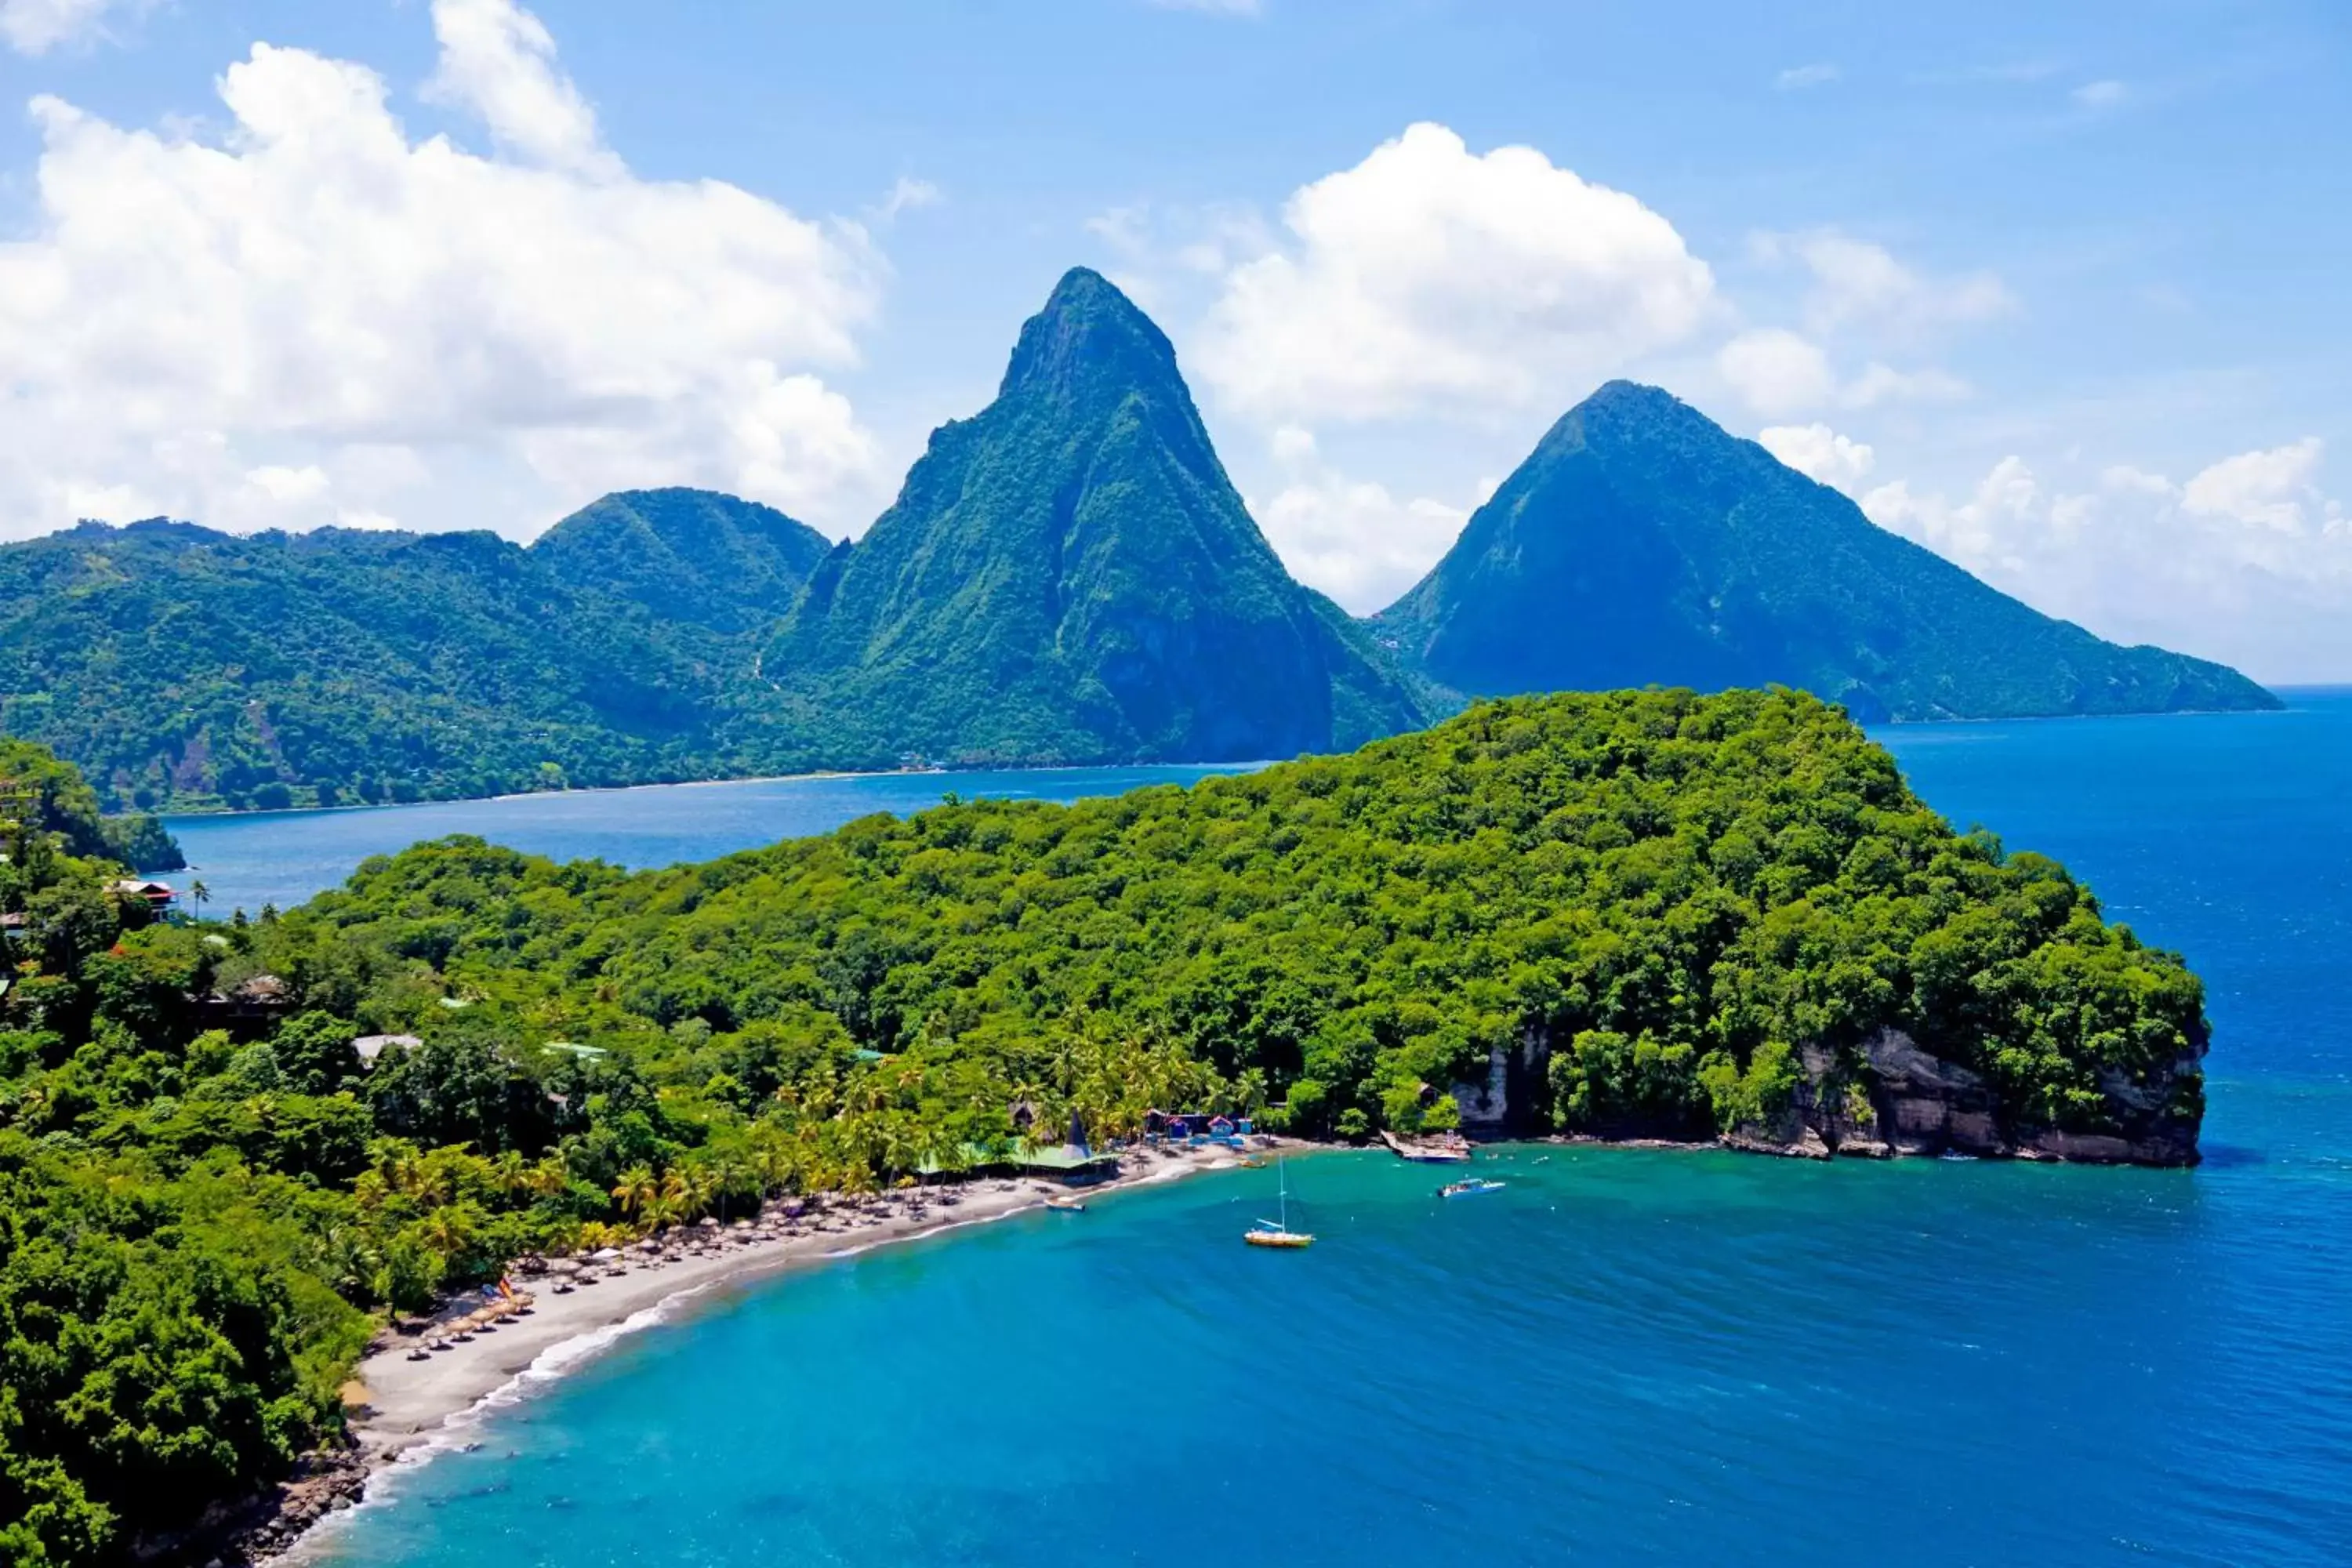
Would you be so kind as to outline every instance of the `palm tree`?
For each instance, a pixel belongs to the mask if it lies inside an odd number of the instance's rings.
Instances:
[[[190,900],[195,909],[199,919],[201,919],[203,906],[210,900],[211,895],[206,883],[201,879],[192,881],[189,889]]]
[[[693,1205],[696,1195],[695,1184],[681,1166],[673,1165],[664,1173],[659,1185],[656,1213],[667,1223],[677,1224],[694,1217]]]
[[[490,1165],[491,1179],[502,1195],[510,1196],[529,1190],[532,1180],[531,1169],[520,1151],[510,1149],[501,1152]]]
[[[474,1233],[470,1218],[459,1205],[446,1205],[435,1209],[423,1223],[423,1238],[430,1247],[445,1258],[452,1258],[470,1246]]]
[[[560,1150],[552,1152],[542,1160],[530,1168],[525,1177],[526,1189],[537,1197],[550,1197],[563,1192],[570,1184],[570,1173],[566,1160]]]
[[[624,1173],[611,1193],[625,1215],[640,1219],[660,1200],[660,1187],[653,1173],[646,1166],[637,1165]]]

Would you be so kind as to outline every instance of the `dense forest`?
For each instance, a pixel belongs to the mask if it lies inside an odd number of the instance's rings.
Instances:
[[[528,549],[486,533],[410,534],[336,530],[242,537],[160,520],[116,529],[92,524],[0,549],[0,731],[46,744],[79,763],[111,810],[333,805],[706,777],[801,763],[730,729],[763,700],[746,627],[772,624],[828,542],[773,510],[700,491],[664,490],[610,496],[551,528]]]
[[[0,731],[42,742],[80,765],[110,810],[262,808],[386,802],[829,769],[1263,760],[1345,749],[1457,711],[1466,697],[1659,684],[1708,689],[1783,682],[1840,702],[1865,721],[2271,707],[2275,699],[2231,669],[2156,648],[2122,648],[2038,613],[1867,521],[1854,506],[1657,389],[1612,383],[1561,419],[1419,586],[1363,621],[1292,578],[1226,475],[1163,333],[1106,279],[1078,268],[1024,327],[992,403],[937,430],[894,503],[856,542],[837,545],[773,509],[704,490],[638,490],[604,497],[522,546],[488,532],[229,534],[160,519],[0,545]]]
[[[1833,1089],[1871,1093],[1864,1041],[1890,1026],[1991,1084],[2005,1125],[2103,1129],[2131,1090],[2163,1085],[2192,1130],[2205,1030],[2199,984],[2175,957],[2142,947],[2055,863],[1950,827],[1910,795],[1890,759],[1834,708],[1786,690],[1697,697],[1683,690],[1504,700],[1359,752],[1079,805],[958,803],[704,864],[636,875],[451,838],[367,863],[344,889],[255,922],[156,923],[142,902],[118,899],[88,792],[59,788],[16,826],[0,882],[9,983],[0,1005],[0,1551],[15,1563],[101,1564],[274,1475],[340,1427],[335,1388],[383,1312],[420,1308],[528,1248],[593,1244],[788,1188],[863,1188],[966,1167],[1010,1146],[1021,1100],[1056,1128],[1075,1110],[1102,1137],[1134,1131],[1150,1106],[1246,1105],[1298,1134],[1346,1137],[1447,1126],[1496,1046],[1547,1039],[1549,1067],[1527,1129],[1703,1134],[1771,1118],[1825,1054]],[[353,1043],[393,1035],[371,1065]]]
[[[1738,438],[1665,391],[1622,381],[1608,384],[1563,416],[1467,524],[1443,561],[1371,624],[1402,662],[1450,689],[1471,696],[1662,684],[1709,689],[1781,683],[1817,692],[1867,721],[2276,708],[2278,700],[2234,669],[2159,648],[2118,647],[1999,592],[1940,555],[1874,524],[1847,495],[1787,468],[1757,443]]]

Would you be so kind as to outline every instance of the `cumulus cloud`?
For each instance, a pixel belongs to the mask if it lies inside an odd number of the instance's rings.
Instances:
[[[2314,436],[2289,446],[2244,453],[2219,461],[2192,477],[2180,490],[2181,508],[2196,516],[2230,520],[2245,525],[2292,534],[2305,531],[2307,503],[2325,504],[2312,485],[2323,451],[2323,442]]]
[[[1971,395],[1963,378],[1932,363],[1890,363],[1885,354],[1916,356],[1937,351],[1959,330],[2012,314],[2018,302],[2000,279],[1988,271],[1934,278],[1902,262],[1884,247],[1830,230],[1790,235],[1763,233],[1750,237],[1749,257],[1767,269],[1794,268],[1805,281],[1794,309],[1801,326],[1759,326],[1738,335],[1718,351],[1717,367],[1728,387],[1759,415],[1778,420],[1825,409],[1862,410],[1893,403],[1952,401]],[[1845,374],[1836,367],[1860,359],[1863,368]]]
[[[1821,422],[1808,425],[1768,427],[1759,432],[1757,439],[1777,460],[1824,484],[1851,491],[1870,474],[1875,463],[1873,447],[1853,440]]]
[[[2091,486],[2075,490],[2048,486],[2017,456],[2003,458],[1972,490],[1958,498],[1896,480],[1873,489],[1860,503],[1875,522],[1925,544],[2038,606],[2125,641],[2149,641],[2231,661],[2261,678],[2283,680],[2336,678],[2352,658],[2352,531],[2340,506],[2318,487],[2324,445],[2310,439],[2220,458],[2181,481],[2126,464],[2106,467]]]
[[[554,39],[537,17],[508,0],[433,0],[432,17],[441,48],[438,68],[424,89],[427,100],[470,111],[486,125],[501,150],[534,162],[607,179],[622,174],[621,162],[601,143],[593,110],[572,82],[556,68]]]
[[[105,37],[109,15],[142,11],[150,0],[0,0],[0,40],[17,53],[38,56],[60,46],[89,42]]]
[[[528,527],[614,483],[699,482],[733,488],[819,517],[837,496],[872,482],[875,445],[824,374],[856,363],[857,334],[876,310],[884,266],[858,227],[808,220],[733,185],[642,181],[601,141],[587,100],[560,70],[547,29],[508,0],[438,0],[431,14],[441,53],[429,92],[484,125],[499,155],[482,156],[443,136],[414,140],[390,109],[386,82],[364,66],[260,43],[217,80],[230,126],[216,142],[121,127],[52,97],[37,99],[39,205],[27,237],[0,246],[0,358],[10,365],[0,444],[0,512],[17,530],[157,510],[242,526],[379,519]],[[529,500],[532,515],[480,516],[483,493]],[[499,485],[452,482],[485,470],[509,474]]]
[[[1753,408],[1768,416],[1782,416],[1807,411],[1831,399],[1837,383],[1825,352],[1801,335],[1784,329],[1761,329],[1734,336],[1717,353],[1717,367],[1726,383]]]
[[[1427,572],[1457,537],[1470,510],[1427,497],[1401,498],[1381,484],[1347,477],[1323,458],[1313,433],[1298,426],[1277,426],[1267,445],[1281,472],[1279,486],[1268,498],[1248,501],[1253,515],[1294,575],[1360,615],[1384,607]]]
[[[1640,354],[1688,339],[1709,315],[1714,279],[1668,221],[1629,195],[1589,183],[1528,146],[1474,153],[1451,129],[1423,122],[1375,150],[1359,164],[1302,186],[1286,204],[1282,242],[1227,271],[1195,354],[1205,378],[1233,407],[1269,419],[1357,420],[1565,403]]]

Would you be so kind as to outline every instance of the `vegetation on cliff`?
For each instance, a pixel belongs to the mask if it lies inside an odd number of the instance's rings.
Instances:
[[[2101,1131],[2118,1114],[2117,1089],[2160,1088],[2192,1129],[2205,1028],[2198,984],[2175,957],[2142,947],[2055,864],[1950,828],[1910,795],[1889,758],[1834,708],[1783,691],[1628,693],[1501,701],[1354,753],[1074,805],[962,802],[701,865],[635,875],[450,838],[367,863],[346,889],[259,923],[157,924],[71,829],[24,826],[0,888],[10,978],[0,1012],[0,1535],[12,1562],[97,1564],[275,1475],[341,1420],[333,1390],[380,1312],[422,1306],[534,1246],[596,1244],[790,1188],[859,1188],[971,1166],[1076,1112],[1097,1137],[1135,1131],[1151,1106],[1253,1109],[1300,1133],[1348,1136],[1448,1125],[1496,1049],[1548,1042],[1550,1076],[1524,1129],[1693,1133],[1769,1120],[1795,1091],[1803,1050],[1831,1053],[1850,1092],[1869,1093],[1865,1040],[1890,1026],[1989,1080],[2008,1126]]]
[[[1244,509],[1216,456],[1163,333],[1106,279],[1077,268],[1024,328],[995,400],[977,416],[940,428],[889,511],[822,568],[768,648],[763,670],[793,693],[810,734],[865,753],[908,751],[946,762],[1083,763],[1277,758],[1349,746],[1418,723],[1421,713],[1356,629],[1291,577]]]
[[[761,699],[747,625],[770,625],[826,542],[772,510],[701,491],[650,491],[607,497],[524,548],[486,533],[406,534],[340,530],[242,537],[158,520],[118,529],[94,524],[0,548],[0,729],[74,758],[110,807],[197,809],[352,804],[486,795],[563,784],[654,782],[756,770],[775,763],[729,729]]]
[[[1842,703],[1865,721],[2275,708],[2275,697],[2230,668],[2152,647],[2120,647],[2005,595],[1940,556],[1872,523],[1849,498],[1784,466],[1756,443],[1736,438],[1664,390],[1616,381],[1569,412],[1470,521],[1449,552],[1416,587],[1373,620],[1404,663],[1466,696],[1661,684],[1712,689],[1785,682]]]

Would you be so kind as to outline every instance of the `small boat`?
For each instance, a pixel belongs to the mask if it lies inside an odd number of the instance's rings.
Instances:
[[[1472,1178],[1449,1184],[1438,1189],[1438,1195],[1444,1199],[1490,1193],[1501,1190],[1507,1185],[1503,1181]]]
[[[1408,1142],[1384,1129],[1380,1135],[1388,1148],[1401,1158],[1412,1163],[1466,1163],[1472,1157],[1468,1147],[1464,1143]]]
[[[1258,1219],[1244,1235],[1245,1244],[1263,1247],[1297,1249],[1311,1246],[1315,1238],[1312,1234],[1291,1231],[1287,1226],[1286,1205],[1286,1176],[1277,1160],[1279,1219],[1273,1221]]]
[[[1051,1196],[1045,1199],[1045,1206],[1054,1211],[1065,1213],[1084,1213],[1086,1208],[1085,1203],[1074,1198],[1064,1196]]]

